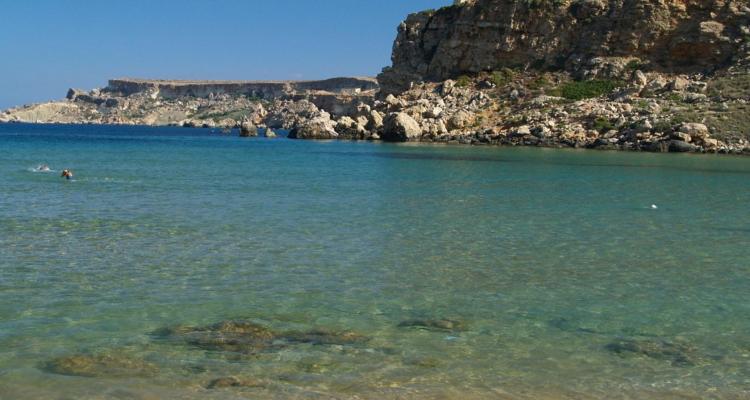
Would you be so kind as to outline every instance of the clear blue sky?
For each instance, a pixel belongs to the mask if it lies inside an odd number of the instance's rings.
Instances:
[[[21,104],[62,98],[69,87],[88,89],[104,86],[109,78],[127,76],[134,77],[184,79],[313,79],[336,76],[377,74],[382,67],[390,64],[390,53],[397,26],[408,13],[451,4],[452,0],[276,0],[268,1],[246,0],[127,0],[0,0],[0,109]]]

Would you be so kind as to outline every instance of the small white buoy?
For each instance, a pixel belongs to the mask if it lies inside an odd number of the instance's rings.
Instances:
[[[651,205],[651,209],[658,209],[657,205],[653,204]]]

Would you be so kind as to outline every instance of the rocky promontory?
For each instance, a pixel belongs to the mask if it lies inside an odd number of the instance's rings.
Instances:
[[[745,0],[461,0],[448,7],[411,14],[399,27],[390,65],[376,78],[337,78],[320,81],[295,82],[175,81],[127,79],[110,80],[108,87],[87,92],[71,89],[65,100],[16,108],[0,113],[0,122],[39,122],[168,125],[238,129],[243,137],[285,131],[293,139],[336,139],[433,142],[484,145],[514,145],[675,152],[750,153],[750,7]]]
[[[410,15],[399,27],[393,53],[393,66],[385,70],[379,78],[386,92],[398,92],[407,89],[411,82],[422,80],[440,81],[464,74],[499,70],[503,68],[568,71],[579,78],[626,78],[628,64],[654,72],[677,73],[708,73],[729,66],[746,44],[750,17],[746,0],[462,0],[451,6]]]

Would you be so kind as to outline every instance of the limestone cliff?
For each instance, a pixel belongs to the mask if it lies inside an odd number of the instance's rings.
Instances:
[[[224,94],[235,96],[249,96],[267,99],[271,99],[288,97],[296,94],[321,91],[337,94],[354,94],[378,89],[378,85],[376,79],[365,77],[340,77],[323,80],[311,81],[206,81],[154,80],[123,78],[110,80],[104,91],[121,96],[127,96],[139,93],[150,93],[155,97],[170,99],[185,97],[196,97],[200,98]]]
[[[582,77],[613,77],[622,72],[627,64],[634,63],[644,70],[680,73],[709,72],[722,68],[745,56],[750,33],[750,6],[747,0],[471,0],[456,2],[453,6],[412,14],[399,26],[392,56],[393,66],[385,69],[378,78],[385,92],[399,92],[407,89],[410,83],[423,80],[439,81],[465,74],[496,70],[504,67],[541,70],[566,70]]]

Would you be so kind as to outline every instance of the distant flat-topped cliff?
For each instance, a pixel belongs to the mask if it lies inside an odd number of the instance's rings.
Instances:
[[[200,80],[158,80],[123,78],[110,80],[107,87],[103,91],[116,94],[120,96],[128,96],[138,93],[149,93],[158,97],[171,99],[185,97],[207,97],[212,94],[217,95],[223,94],[249,96],[269,99],[284,97],[300,92],[321,91],[339,94],[354,94],[379,88],[375,78],[361,77],[338,77],[322,80],[300,81],[222,81]]]

